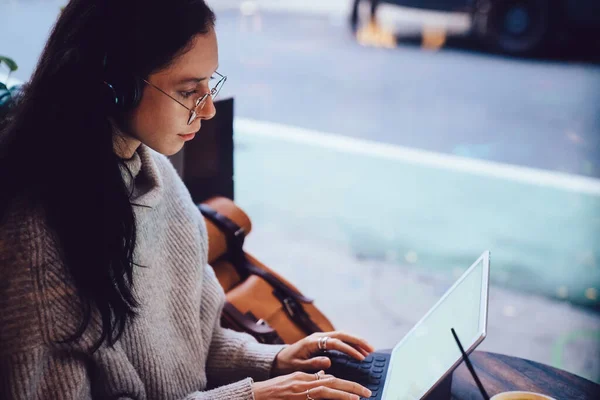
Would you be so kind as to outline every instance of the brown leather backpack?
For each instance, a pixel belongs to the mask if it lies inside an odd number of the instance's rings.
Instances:
[[[251,222],[248,216],[231,200],[221,197],[216,197],[198,205],[206,221],[209,239],[209,251],[208,260],[214,271],[226,294],[226,302],[222,315],[222,326],[239,331],[249,333],[262,343],[292,343],[315,332],[330,331],[335,330],[330,322],[315,306],[312,300],[306,297],[294,286],[281,276],[244,251],[243,246],[245,238],[251,230]]]

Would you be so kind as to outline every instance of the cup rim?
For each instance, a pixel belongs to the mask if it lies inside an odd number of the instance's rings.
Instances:
[[[507,392],[502,392],[497,394],[493,396],[490,400],[511,400],[515,399],[511,396],[525,395],[530,396],[534,396],[536,397],[528,400],[557,400],[552,397],[539,393],[527,391],[509,391]]]

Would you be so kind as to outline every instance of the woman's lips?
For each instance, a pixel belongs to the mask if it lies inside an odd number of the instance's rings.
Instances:
[[[192,132],[194,133],[187,134],[183,134],[177,135],[181,137],[186,141],[191,140],[195,137],[196,133],[197,132]]]

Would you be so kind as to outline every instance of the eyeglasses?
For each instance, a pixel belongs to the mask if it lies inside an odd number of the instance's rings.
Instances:
[[[218,72],[214,73],[219,77],[217,83],[212,87],[208,93],[206,93],[196,100],[193,107],[191,108],[187,106],[155,85],[144,79],[143,81],[147,84],[153,87],[173,100],[185,108],[189,111],[189,117],[186,125],[190,125],[198,118],[198,111],[202,110],[206,104],[209,95],[214,102],[224,84],[227,79],[227,76],[222,75]]]

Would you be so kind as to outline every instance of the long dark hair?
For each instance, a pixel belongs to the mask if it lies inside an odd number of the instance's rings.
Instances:
[[[128,320],[135,317],[138,304],[133,292],[134,251],[136,243],[136,225],[129,191],[123,179],[120,166],[124,164],[115,153],[113,146],[113,128],[110,117],[117,117],[110,108],[103,82],[107,67],[104,61],[108,60],[111,70],[126,76],[143,77],[167,67],[176,57],[186,51],[195,35],[208,33],[214,26],[215,16],[203,0],[70,0],[54,27],[34,73],[0,134],[0,222],[15,198],[23,196],[42,208],[61,254],[82,300],[83,316],[80,326],[67,341],[73,341],[82,337],[91,322],[94,308],[101,317],[101,331],[93,351],[106,341],[112,346],[122,334]]]

